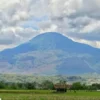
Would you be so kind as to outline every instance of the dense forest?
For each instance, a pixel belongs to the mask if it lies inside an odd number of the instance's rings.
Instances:
[[[14,89],[19,90],[31,90],[35,89],[48,90],[54,90],[55,88],[54,87],[54,83],[51,81],[46,80],[41,83],[34,82],[30,83],[29,82],[23,83],[13,83],[11,82],[7,83],[2,81],[1,83],[0,81],[0,89],[10,89],[14,90],[12,89],[16,90]],[[99,90],[100,88],[100,84],[94,83],[96,84],[89,85],[83,84],[79,82],[74,82],[76,83],[71,84],[71,87],[67,89],[70,90],[89,90],[90,91],[95,90]],[[60,82],[62,81],[58,82],[62,84],[64,84]],[[67,82],[66,84],[68,85]]]

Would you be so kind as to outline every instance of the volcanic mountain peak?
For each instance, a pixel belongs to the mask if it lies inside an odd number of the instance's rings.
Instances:
[[[0,53],[0,72],[8,73],[22,73],[26,74],[29,73],[34,74],[32,73],[42,74],[40,73],[49,74],[47,73],[52,74],[79,74],[93,72],[100,72],[100,67],[99,69],[100,64],[100,60],[99,62],[100,56],[99,58],[100,53],[100,49],[97,49],[85,44],[75,42],[64,36],[58,33],[54,32],[46,32],[48,33],[41,34],[35,37],[29,41],[14,48],[5,50],[1,52]]]

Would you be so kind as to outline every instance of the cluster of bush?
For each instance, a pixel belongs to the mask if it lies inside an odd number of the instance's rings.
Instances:
[[[47,80],[45,81],[41,82],[43,83],[31,82],[18,83],[8,82],[9,83],[4,82],[0,82],[0,89],[43,89],[47,90],[48,89],[52,89],[50,90],[54,89],[54,87],[53,82]]]
[[[79,82],[75,82],[77,83],[73,83],[70,89],[71,90],[90,90],[88,91],[96,90],[100,90],[100,84],[95,83],[95,84],[90,85],[82,84]]]
[[[28,83],[30,82],[20,83],[14,83],[10,82],[6,83],[4,82],[0,82],[0,89],[37,89],[50,90],[54,90],[54,86],[53,82],[46,80],[41,83],[34,82]],[[95,84],[89,85],[83,84],[79,82],[75,82],[77,83],[73,83],[69,89],[70,90],[91,90],[89,91],[94,90],[100,90],[100,84]]]

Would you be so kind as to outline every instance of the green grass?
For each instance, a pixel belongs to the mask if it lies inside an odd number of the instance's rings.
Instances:
[[[79,91],[78,90],[75,94],[72,90],[70,93],[70,91],[66,93],[54,93],[54,91],[46,90],[0,90],[0,98],[2,98],[2,100],[100,100],[100,92],[92,91],[94,92]]]

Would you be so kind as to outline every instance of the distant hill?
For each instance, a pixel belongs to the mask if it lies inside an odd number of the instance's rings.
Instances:
[[[20,45],[17,47],[11,49],[7,49],[1,52],[0,53],[0,73],[7,73],[26,74],[43,74],[47,75],[66,74],[74,75],[79,74],[90,73],[95,72],[100,73],[100,60],[99,62],[100,56],[100,49],[94,48],[88,45],[80,43],[75,42],[60,34],[55,32],[49,32],[37,36],[35,37],[31,40],[25,43]]]

